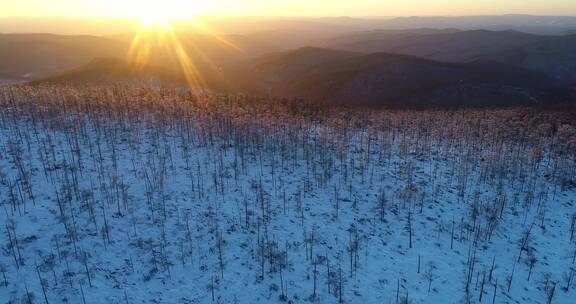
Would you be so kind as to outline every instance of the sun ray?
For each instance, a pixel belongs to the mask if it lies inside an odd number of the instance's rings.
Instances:
[[[183,77],[189,88],[193,93],[202,92],[207,85],[200,72],[186,47],[182,43],[177,34],[172,28],[168,20],[160,22],[149,23],[144,21],[140,29],[133,38],[128,54],[128,61],[134,70],[141,70],[149,66],[175,65],[176,71]]]
[[[192,25],[192,33],[180,33],[173,24],[175,14],[172,10],[177,9],[177,7],[154,1],[146,1],[134,3],[135,10],[141,21],[141,24],[131,43],[128,53],[128,61],[134,70],[139,70],[155,66],[167,67],[177,70],[177,74],[181,76],[193,93],[198,92],[202,93],[208,86],[203,73],[216,73],[223,84],[229,83],[222,72],[222,66],[212,58],[201,43],[202,39],[198,39],[194,37],[208,37],[217,43],[239,53],[245,52],[240,46],[200,20],[195,18],[186,18],[187,23]],[[166,0],[171,3],[178,0]]]

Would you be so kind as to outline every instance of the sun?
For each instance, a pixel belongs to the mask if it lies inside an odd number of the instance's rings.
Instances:
[[[188,10],[188,6],[184,1],[178,0],[142,0],[138,1],[132,1],[131,9],[133,14],[138,18],[139,18],[144,28],[163,28],[170,27],[171,20],[185,17],[184,12]]]
[[[168,17],[156,14],[144,14],[140,16],[139,16],[141,23],[142,27],[146,29],[165,29],[170,27],[170,18]]]

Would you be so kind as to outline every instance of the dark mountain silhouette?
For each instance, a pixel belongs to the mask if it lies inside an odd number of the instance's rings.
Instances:
[[[263,92],[258,75],[253,75],[242,66],[234,65],[229,65],[224,69],[216,68],[210,65],[195,66],[193,70],[185,71],[177,64],[158,66],[150,63],[136,66],[128,60],[112,58],[97,58],[80,67],[62,73],[28,82],[33,85],[48,84],[76,84],[91,83],[104,84],[125,83],[148,84],[156,85],[164,84],[218,92],[259,94]],[[185,74],[192,75],[192,79]]]
[[[324,43],[328,46],[332,46],[341,48],[352,47],[356,44],[360,44],[371,41],[380,41],[384,42],[389,41],[394,41],[398,39],[415,36],[439,34],[460,32],[462,30],[454,29],[449,29],[418,28],[414,29],[404,29],[400,30],[382,29],[378,29],[366,31],[358,31],[347,33],[329,39]]]
[[[373,20],[369,19],[351,18],[316,18],[300,19],[296,18],[280,20],[272,20],[264,21],[254,24],[254,32],[244,33],[248,37],[277,46],[285,50],[309,46],[316,47],[325,46],[325,41],[338,36],[359,31],[371,29],[379,27],[380,19]]]
[[[40,79],[67,71],[82,66],[96,58],[111,58],[126,59],[135,34],[118,35],[102,37],[92,36],[68,36],[45,34],[0,34],[0,72],[29,80]],[[209,66],[214,69],[229,62],[244,60],[278,50],[274,47],[246,37],[236,35],[222,36],[216,36],[179,33],[174,34],[192,63],[199,69]],[[148,64],[154,66],[178,66],[175,44],[167,49],[165,44],[153,38],[148,49]]]
[[[477,60],[490,61],[498,62],[519,67],[544,74],[553,79],[557,83],[561,85],[576,85],[576,35],[569,35],[546,40],[523,47],[499,53],[477,57]]]
[[[295,50],[270,54],[260,57],[249,62],[250,65],[256,70],[270,75],[274,75],[277,79],[288,77],[296,77],[316,66],[331,63],[337,63],[360,55],[357,53],[321,48],[311,47],[303,47]]]
[[[122,81],[154,81],[158,82],[167,81],[173,81],[182,82],[184,81],[179,74],[169,70],[157,67],[148,66],[139,68],[136,68],[124,60],[111,58],[96,58],[87,64],[60,74],[33,81],[31,84],[58,83],[102,83]]]
[[[483,30],[461,31],[451,29],[439,30],[421,29],[423,30],[403,30],[395,31],[387,30],[356,33],[347,35],[328,41],[328,45],[332,48],[367,53],[384,52],[411,55],[424,58],[442,61],[451,61],[456,62],[469,60],[481,55],[494,54],[516,49],[547,40],[552,38],[545,36],[541,36],[512,31],[493,31]]]
[[[188,81],[183,71],[175,66],[157,66],[149,64],[136,66],[125,60],[113,58],[97,58],[80,67],[55,75],[30,82],[30,84],[36,85],[41,84],[71,84],[94,83],[102,84],[106,83],[110,84],[117,83],[164,84],[187,86],[189,85]],[[202,82],[194,83],[194,88],[211,89],[223,91],[229,91],[234,90],[227,83],[222,75],[208,69],[194,71],[196,77],[201,78]]]
[[[534,34],[553,35],[563,35],[576,28],[576,17],[572,16],[539,16],[520,14],[509,14],[507,15],[490,15],[468,16],[453,16],[447,17],[443,16],[413,17],[401,17],[382,21],[380,28],[393,29],[432,28],[457,28],[466,30],[477,29],[504,30],[516,30]]]
[[[255,69],[267,75],[259,80],[267,85],[272,94],[315,98],[340,103],[363,105],[390,106],[492,106],[496,105],[505,106],[524,104],[537,104],[551,100],[554,87],[552,81],[536,73],[512,66],[496,63],[445,63],[403,55],[380,53],[368,55],[355,55],[323,49],[302,49],[275,56],[273,60],[257,65]],[[326,60],[322,62],[297,59],[308,57],[300,55],[311,53],[316,57],[327,57],[344,54],[348,57],[341,60]],[[298,73],[290,72],[297,65]],[[298,64],[303,64],[308,67],[299,67]]]
[[[381,53],[367,55],[319,48],[303,48],[292,51],[267,55],[238,64],[228,65],[221,69],[200,68],[194,72],[203,80],[202,87],[210,90],[227,92],[311,98],[336,103],[367,106],[409,107],[455,107],[505,106],[547,104],[562,100],[569,91],[556,87],[553,80],[522,68],[496,62],[446,63],[404,55]],[[165,82],[187,85],[185,76],[177,67],[155,66],[149,65],[136,69],[126,61],[111,59],[97,59],[84,66],[56,76],[44,79],[34,83],[45,83],[142,81]]]
[[[43,77],[68,70],[84,64],[97,57],[112,57],[125,56],[129,46],[121,42],[110,39],[92,36],[66,36],[46,34],[0,34],[0,72],[23,78],[31,79]]]
[[[338,46],[338,49],[307,47],[281,52],[272,44],[250,37],[236,35],[212,36],[178,32],[174,33],[189,62],[185,66],[172,49],[153,39],[149,45],[147,60],[137,65],[126,56],[134,35],[94,36],[63,36],[40,34],[16,35],[0,35],[0,83],[9,83],[34,80],[38,83],[51,82],[93,82],[144,81],[167,82],[188,85],[186,74],[192,73],[197,81],[192,84],[215,91],[264,95],[307,97],[338,103],[385,106],[502,106],[550,103],[568,100],[573,95],[576,82],[576,36],[542,36],[510,31],[435,29],[422,28],[409,30],[381,30],[357,32],[330,38],[328,43]]]
[[[358,33],[333,39],[328,43],[335,48],[368,53],[383,51],[391,53],[403,54],[435,60],[453,62],[495,62],[517,67],[544,75],[552,79],[559,86],[571,85],[576,83],[576,35],[556,36],[545,36],[528,34],[514,31],[489,31],[485,30],[463,31],[458,31],[443,33],[434,33],[434,30],[420,33],[410,30],[393,31],[387,30]]]

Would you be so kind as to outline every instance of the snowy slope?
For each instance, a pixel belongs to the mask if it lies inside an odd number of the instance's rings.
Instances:
[[[546,303],[553,289],[552,303],[575,303],[576,297],[574,279],[576,240],[573,229],[576,195],[573,152],[557,148],[565,143],[558,130],[526,142],[526,136],[499,136],[499,123],[516,115],[513,111],[493,114],[493,122],[473,111],[456,113],[390,112],[333,121],[328,119],[288,118],[256,111],[268,108],[177,104],[183,97],[175,92],[165,95],[127,88],[120,92],[45,88],[2,91],[0,99],[3,109],[0,124],[1,265],[8,285],[0,275],[0,303],[184,303],[422,303]],[[139,102],[138,110],[122,104],[125,97]],[[380,119],[376,128],[353,124]],[[156,99],[175,103],[152,106]],[[106,100],[119,100],[115,109]]]

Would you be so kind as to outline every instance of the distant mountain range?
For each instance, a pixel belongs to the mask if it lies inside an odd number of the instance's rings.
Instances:
[[[571,85],[576,84],[576,35],[569,35],[567,36],[557,37],[549,39],[545,38],[538,42],[518,48],[512,48],[502,52],[493,54],[479,55],[475,60],[492,61],[518,66],[546,75],[551,78],[559,85]]]
[[[556,86],[548,77],[517,67],[494,63],[446,63],[404,55],[377,53],[366,55],[358,55],[326,49],[306,48],[268,58],[253,61],[257,71],[262,72],[265,76],[260,78],[259,82],[268,85],[273,95],[283,95],[302,96],[327,100],[339,103],[363,105],[410,106],[481,106],[537,104],[544,100],[558,100],[559,91],[551,90]]]
[[[556,36],[533,35],[515,31],[499,31],[477,30],[466,31],[448,30],[425,30],[391,31],[375,31],[344,35],[329,41],[328,46],[332,48],[365,53],[384,52],[410,55],[438,61],[455,62],[471,62],[475,61],[496,62],[519,67],[546,75],[562,85],[576,83],[576,35]]]
[[[574,33],[576,29],[576,16],[540,16],[516,14],[506,15],[450,16],[376,17],[365,18],[351,17],[258,17],[240,16],[236,17],[228,16],[223,17],[213,16],[196,16],[190,20],[173,20],[173,26],[177,31],[193,31],[198,28],[198,24],[205,25],[223,34],[233,34],[246,35],[259,32],[298,32],[304,35],[308,32],[316,32],[330,35],[348,32],[363,31],[378,29],[397,29],[434,28],[438,29],[449,28],[457,28],[463,30],[485,29],[490,30],[514,30],[537,34],[550,35],[562,35]],[[111,35],[137,31],[140,22],[134,18],[69,18],[0,18],[0,32],[7,33],[49,33],[71,35]]]
[[[157,81],[182,82],[185,80],[172,71],[157,67],[148,66],[141,68],[136,68],[125,60],[109,58],[97,58],[84,65],[62,73],[29,82],[33,84],[62,83],[78,84],[85,83],[106,83],[130,81]]]
[[[520,14],[509,14],[507,15],[460,16],[451,16],[403,17],[386,20],[385,25],[381,28],[394,29],[433,28],[457,28],[465,30],[481,29],[494,30],[512,30],[521,31],[529,33],[551,35],[560,35],[567,34],[576,27],[576,16],[539,16]]]
[[[46,34],[0,34],[0,73],[12,78],[34,80],[62,73],[81,66],[97,58],[106,58],[127,59],[134,35],[96,36],[73,36]],[[214,37],[214,36],[177,33],[179,43],[185,50],[196,67],[202,69],[208,66],[212,67],[234,61],[239,61],[268,53],[277,50],[276,48],[244,36],[233,35]],[[141,43],[140,47],[145,48],[149,58],[148,63],[153,66],[164,66],[168,69],[179,68],[174,61],[175,44],[167,51],[164,44],[155,38],[151,38]]]
[[[34,79],[48,76],[74,68],[87,63],[97,57],[112,57],[125,56],[130,46],[115,39],[92,36],[67,36],[47,34],[0,34],[0,72],[15,78]]]
[[[576,35],[540,35],[511,30],[463,30],[455,27],[437,28],[385,29],[348,31],[352,27],[358,29],[364,26],[361,20],[342,18],[333,29],[324,25],[337,19],[300,21],[292,28],[278,28],[241,35],[202,35],[186,32],[177,32],[176,36],[190,60],[194,72],[209,90],[264,95],[308,97],[338,103],[384,106],[506,106],[524,104],[540,104],[573,101],[576,84]],[[148,61],[137,69],[126,60],[133,36],[129,34],[102,36],[67,36],[43,34],[0,34],[0,83],[31,81],[35,83],[92,81],[103,82],[140,79],[152,79],[177,83],[185,83],[181,65],[160,43],[150,45]],[[554,19],[555,25],[569,26],[572,17],[559,17]],[[400,19],[370,20],[372,26],[388,22],[400,23]],[[507,16],[512,20],[536,20],[525,16]],[[303,36],[297,34],[308,27],[314,30]],[[288,27],[294,21],[275,21]],[[409,18],[405,20],[424,22],[419,18]]]
[[[480,55],[495,54],[524,47],[539,42],[554,38],[547,36],[541,36],[514,31],[497,31],[479,30],[461,31],[453,29],[442,30],[424,29],[417,30],[382,30],[347,34],[328,41],[326,46],[330,48],[366,53],[385,52],[411,55],[441,61],[465,61]]]

